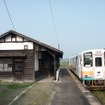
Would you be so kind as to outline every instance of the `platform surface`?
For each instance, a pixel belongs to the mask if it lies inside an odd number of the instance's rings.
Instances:
[[[53,91],[53,95],[51,100],[49,104],[50,105],[90,105],[88,101],[83,94],[79,88],[75,83],[75,82],[71,76],[67,69],[63,68],[61,68],[61,78],[60,82],[55,82],[54,88]]]

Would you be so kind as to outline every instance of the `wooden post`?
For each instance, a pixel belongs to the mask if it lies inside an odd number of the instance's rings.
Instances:
[[[55,53],[53,53],[49,51],[48,52],[53,56],[53,60],[55,61],[53,61],[54,73],[54,80],[56,80],[56,57]]]
[[[56,80],[56,63],[55,56],[55,52],[53,58],[54,56],[54,64],[53,62],[54,66],[54,80]]]

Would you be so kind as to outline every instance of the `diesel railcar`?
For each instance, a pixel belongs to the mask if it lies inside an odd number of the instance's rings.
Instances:
[[[105,49],[94,49],[90,50],[84,51],[71,58],[69,63],[70,67],[70,68],[77,76],[83,83],[87,88],[92,89],[98,89],[100,90],[105,89]]]

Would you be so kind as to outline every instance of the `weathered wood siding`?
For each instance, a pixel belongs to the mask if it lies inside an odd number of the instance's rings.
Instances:
[[[13,74],[14,73],[10,72],[4,71],[6,72],[0,72],[0,80],[4,80],[13,81]]]
[[[16,58],[15,57],[11,58],[13,57],[7,58],[9,57],[4,58],[0,58],[1,60],[4,59],[8,59],[12,60],[12,63],[13,67],[11,72],[5,71],[0,71],[0,79],[4,79],[11,78],[15,80],[16,80],[15,77],[15,75],[14,64],[15,60],[19,59],[17,60],[22,59],[23,61],[23,67],[24,65],[23,71],[23,75],[22,80],[25,81],[25,80],[28,81],[34,81],[35,78],[34,73],[34,60],[33,56],[34,56],[33,50],[19,50],[15,51],[17,50],[10,51],[12,50],[8,51],[4,50],[5,51],[0,51],[0,54],[8,55],[9,54],[14,54],[14,53],[18,55],[18,54],[23,53],[25,53],[27,55],[26,58],[18,58],[20,57]]]
[[[35,73],[34,70],[34,55],[33,50],[26,50],[25,53],[27,53],[27,57],[24,61],[24,80],[30,80],[34,81],[35,78],[34,73]]]
[[[10,79],[8,80],[13,80],[14,75],[13,77],[13,71],[0,71],[0,79],[8,79],[6,80]],[[12,51],[8,51],[4,50],[6,51],[0,50],[0,55],[5,55],[14,53]],[[10,60],[12,64],[12,59],[10,58],[4,58],[0,57],[0,62],[4,61],[2,60],[6,61]]]

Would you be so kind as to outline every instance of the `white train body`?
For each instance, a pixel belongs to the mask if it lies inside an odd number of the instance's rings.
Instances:
[[[89,81],[88,83],[90,83],[92,85],[96,84],[93,82],[89,82],[93,80],[100,80],[98,81],[104,80],[105,80],[105,50],[103,49],[92,49],[94,50],[90,50],[84,51],[82,52],[70,59],[70,63],[69,61],[70,67],[75,74],[82,80],[85,81]],[[105,85],[105,82],[103,81],[102,84]],[[84,83],[86,84],[88,82]]]

